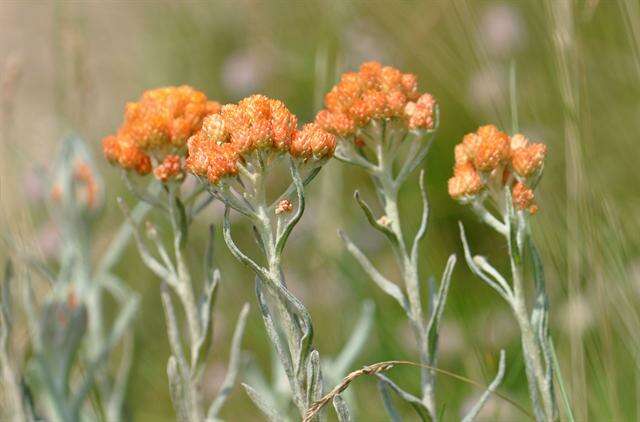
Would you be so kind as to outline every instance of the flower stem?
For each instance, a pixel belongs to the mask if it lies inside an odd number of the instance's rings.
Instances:
[[[409,312],[407,313],[418,348],[420,357],[420,363],[424,365],[432,365],[432,359],[429,355],[426,334],[426,327],[424,319],[421,298],[417,260],[412,259],[405,244],[398,204],[398,188],[393,179],[391,166],[383,151],[379,157],[379,171],[373,174],[374,182],[378,187],[385,214],[389,221],[389,225],[397,240],[397,245],[395,249],[397,262],[400,267],[409,303]],[[437,417],[435,401],[435,373],[427,368],[421,367],[421,378],[422,400],[434,421]]]

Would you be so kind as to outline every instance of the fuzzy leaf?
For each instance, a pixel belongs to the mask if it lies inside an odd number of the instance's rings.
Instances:
[[[348,406],[340,394],[337,394],[333,399],[333,405],[336,411],[339,422],[349,422],[352,420]]]
[[[431,417],[428,410],[421,400],[413,395],[405,391],[383,374],[379,373],[375,375],[383,382],[403,400],[413,407],[413,408],[418,415],[421,421],[426,422],[432,421]]]
[[[428,323],[427,330],[428,352],[432,365],[436,357],[440,323],[444,309],[449,289],[452,273],[456,263],[456,255],[452,254],[448,260],[440,283],[440,287],[435,299],[435,303]]]
[[[383,404],[392,422],[402,422],[402,419],[398,411],[395,407],[393,400],[390,394],[390,390],[387,383],[382,380],[378,380],[378,387],[383,400]]]
[[[174,356],[170,356],[167,365],[167,374],[169,382],[170,394],[173,404],[175,410],[179,421],[189,421],[189,414],[185,400],[183,388],[184,383],[181,377],[176,358]]]
[[[343,231],[339,230],[338,233],[343,240],[348,250],[359,263],[362,268],[377,285],[386,293],[396,300],[407,313],[410,305],[399,287],[386,278],[376,269],[368,258],[364,254],[348,237]]]
[[[307,384],[307,403],[312,403],[320,399],[322,392],[322,376],[320,366],[320,358],[317,350],[313,350],[310,354],[307,363],[307,374],[306,378]]]
[[[296,190],[298,206],[294,214],[285,225],[283,230],[276,242],[276,254],[279,256],[282,252],[289,236],[292,230],[301,218],[305,208],[305,201],[304,186],[297,168],[292,158],[290,159],[289,164],[290,171],[294,186],[295,186]]]
[[[511,300],[510,293],[506,291],[497,283],[485,274],[478,266],[475,262],[472,256],[465,233],[463,224],[459,222],[460,235],[463,246],[465,259],[471,271],[483,281],[499,293],[507,302],[511,304]]]
[[[373,228],[379,231],[387,237],[394,247],[398,247],[399,243],[398,239],[394,232],[384,225],[378,222],[374,216],[372,211],[368,204],[360,197],[359,191],[356,190],[354,193],[354,197],[356,201],[360,207],[363,211],[368,221]]]
[[[256,294],[267,333],[272,344],[275,348],[284,370],[291,385],[295,383],[293,362],[286,343],[281,338],[276,327],[274,320],[263,293],[260,279],[256,278]]]
[[[252,401],[261,411],[265,415],[269,421],[274,422],[282,422],[286,419],[279,415],[276,409],[271,406],[268,401],[263,398],[258,392],[246,383],[241,383],[246,392],[249,397]]]
[[[212,419],[216,417],[230,394],[234,386],[240,369],[241,355],[241,343],[246,325],[246,322],[249,311],[249,304],[245,303],[238,318],[231,343],[229,363],[228,362],[227,372],[216,397],[212,403],[208,411],[208,418]]]
[[[223,221],[223,237],[227,246],[236,259],[250,268],[261,278],[266,278],[267,276],[265,269],[263,268],[241,251],[235,243],[231,234],[231,225],[229,215],[231,207],[229,204],[225,204],[225,211]]]
[[[417,262],[420,241],[423,239],[426,233],[429,217],[429,203],[424,181],[425,177],[425,171],[423,168],[420,173],[419,184],[423,206],[422,211],[421,223],[417,232],[414,239],[411,252],[411,258],[413,262]]]
[[[57,386],[58,391],[63,391],[68,382],[73,361],[80,347],[82,339],[87,327],[87,310],[83,304],[73,304],[66,301],[56,301],[45,304],[40,322],[40,330],[42,344],[41,359]]]
[[[220,274],[218,270],[214,270],[212,276],[207,278],[203,290],[199,305],[198,311],[201,323],[201,335],[197,340],[195,346],[195,359],[194,366],[196,374],[200,374],[204,365],[207,356],[210,351],[211,345],[211,340],[213,336],[213,308],[217,294],[218,289],[220,282]]]

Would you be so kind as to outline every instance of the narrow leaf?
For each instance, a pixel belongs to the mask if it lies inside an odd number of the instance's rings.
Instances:
[[[246,324],[247,317],[249,312],[249,304],[245,303],[238,318],[232,339],[229,363],[228,362],[227,372],[216,397],[212,403],[208,411],[208,418],[214,419],[217,416],[226,400],[230,394],[234,386],[240,369],[241,355],[241,344]]]
[[[177,414],[177,419],[181,422],[189,421],[189,413],[187,409],[187,405],[185,402],[183,387],[184,382],[181,377],[176,358],[174,356],[170,356],[167,365],[167,374],[169,382],[170,395],[173,403],[173,406]]]
[[[456,255],[452,254],[448,260],[440,283],[440,287],[435,299],[435,306],[433,307],[427,328],[428,353],[432,364],[435,362],[439,333],[440,322],[442,318],[451,280],[452,273],[456,263]]]
[[[488,400],[495,391],[502,381],[504,376],[505,370],[505,351],[501,349],[500,353],[499,366],[498,371],[494,379],[479,399],[465,416],[462,420],[462,422],[472,422],[477,416]]]
[[[381,224],[374,216],[372,211],[368,204],[360,197],[359,191],[356,190],[354,193],[354,197],[356,201],[360,207],[363,211],[368,221],[373,228],[379,231],[388,238],[394,247],[397,247],[399,244],[398,240],[394,232],[385,225]]]
[[[400,415],[393,402],[388,385],[385,381],[379,379],[378,384],[378,388],[382,397],[384,407],[392,422],[402,422],[402,419]]]
[[[376,269],[368,258],[364,254],[348,237],[343,231],[339,230],[338,233],[343,240],[348,250],[357,261],[358,261],[362,268],[377,285],[386,293],[396,300],[404,310],[408,312],[409,306],[407,300],[399,287],[386,278]]]
[[[317,350],[313,350],[310,354],[307,364],[307,374],[306,378],[307,386],[307,403],[312,403],[320,399],[322,395],[322,378],[320,366],[320,358]]]
[[[390,379],[381,373],[377,373],[376,376],[383,382],[403,400],[413,407],[413,408],[418,415],[421,421],[426,422],[432,421],[432,419],[427,408],[426,407],[419,398],[405,391],[396,384]]]
[[[509,292],[507,292],[497,283],[486,275],[477,265],[474,261],[468,243],[465,233],[464,227],[460,221],[459,223],[460,235],[463,246],[465,258],[467,264],[473,273],[495,290],[509,303],[511,304],[512,301]]]
[[[269,421],[274,422],[281,422],[286,419],[278,414],[277,410],[270,405],[268,401],[263,398],[258,392],[246,383],[241,383],[246,392],[249,397],[252,401],[261,411],[265,415]]]
[[[348,406],[340,394],[337,394],[333,399],[333,405],[336,411],[339,422],[351,422],[352,419],[350,413]]]
[[[288,238],[293,228],[299,221],[304,211],[305,207],[304,185],[303,184],[298,170],[292,158],[289,162],[290,173],[296,190],[298,206],[294,214],[286,223],[281,235],[279,237],[276,242],[276,254],[281,254]]]

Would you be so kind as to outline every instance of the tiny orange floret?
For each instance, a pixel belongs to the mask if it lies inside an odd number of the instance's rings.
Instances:
[[[475,195],[482,191],[484,186],[478,173],[471,163],[464,163],[456,166],[454,169],[454,176],[448,180],[448,192],[451,197],[457,199]]]
[[[546,156],[547,149],[546,145],[539,143],[532,143],[527,146],[513,150],[511,162],[513,170],[520,176],[524,178],[527,178],[535,174],[538,170],[542,168],[543,163]]]
[[[491,171],[508,160],[510,153],[510,137],[505,133],[500,131],[493,125],[487,125],[479,128],[477,134],[480,139],[474,158],[474,165],[478,171]]]
[[[515,206],[518,210],[526,210],[533,214],[537,213],[538,207],[534,201],[534,195],[533,191],[521,182],[516,182],[512,189],[513,202]]]
[[[305,161],[311,159],[319,160],[333,156],[336,145],[336,139],[334,135],[325,131],[318,125],[314,123],[310,123],[303,126],[302,130],[297,133],[290,146],[290,153],[293,157],[300,158]]]
[[[164,158],[163,162],[154,169],[154,176],[160,181],[164,183],[168,181],[172,178],[180,178],[182,175],[181,157],[177,155],[168,155]]]

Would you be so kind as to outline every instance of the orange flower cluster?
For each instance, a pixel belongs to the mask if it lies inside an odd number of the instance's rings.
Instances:
[[[237,164],[252,152],[259,150],[272,152],[277,154],[288,153],[304,162],[311,160],[320,160],[332,156],[335,146],[335,137],[324,131],[314,124],[305,125],[299,132],[297,128],[297,119],[282,102],[260,95],[254,95],[242,100],[237,104],[224,105],[219,113],[208,116],[204,121],[201,129],[188,140],[188,154],[185,166],[196,175],[208,178],[210,182],[215,184],[225,177],[236,175],[238,171]]]
[[[316,123],[322,128],[327,131],[343,137],[354,135],[358,129],[367,125],[371,120],[396,118],[405,123],[409,129],[425,129],[430,130],[434,128],[435,99],[427,93],[421,95],[418,91],[417,80],[416,76],[412,74],[403,74],[398,69],[388,66],[383,66],[377,62],[368,62],[361,65],[359,72],[350,72],[343,74],[340,81],[325,97],[325,109],[320,111],[316,117]]]
[[[534,202],[533,190],[526,185],[530,182],[535,182],[542,168],[546,154],[546,145],[539,143],[532,143],[523,134],[517,134],[512,137],[499,130],[493,125],[487,125],[479,128],[476,132],[465,135],[462,141],[454,148],[455,158],[454,176],[449,180],[448,185],[449,194],[455,199],[460,199],[464,200],[472,198],[483,190],[491,179],[498,180],[499,184],[513,183],[512,188],[513,202],[517,209],[527,210],[533,214],[538,210]],[[515,177],[516,181],[512,182],[511,174]]]
[[[154,169],[154,176],[159,180],[165,184],[170,178],[180,178],[183,174],[181,163],[181,157],[177,155],[168,155],[164,158],[163,162]]]
[[[91,168],[86,163],[79,161],[75,163],[73,175],[76,190],[75,195],[78,202],[85,204],[87,209],[93,210],[99,207],[98,201],[99,187],[95,179]],[[62,198],[62,187],[57,183],[52,187],[51,196],[52,200],[56,202]]]
[[[116,134],[103,138],[103,151],[108,160],[128,170],[134,170],[141,175],[148,174],[152,169],[152,158],[160,162],[168,155],[174,155],[182,152],[187,139],[201,127],[203,119],[208,115],[219,111],[220,105],[216,102],[207,100],[206,95],[188,86],[160,88],[144,92],[140,100],[126,105],[124,122]],[[167,173],[165,168],[158,171],[161,176]]]

